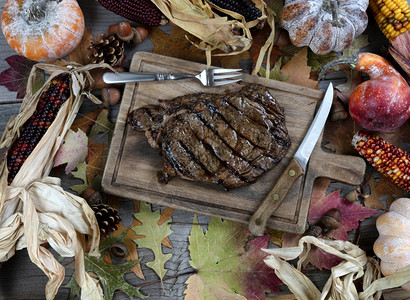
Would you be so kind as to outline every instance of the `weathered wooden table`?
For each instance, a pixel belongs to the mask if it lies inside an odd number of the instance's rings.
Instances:
[[[165,265],[168,271],[163,287],[159,281],[157,275],[149,268],[144,263],[153,259],[153,253],[148,249],[138,249],[139,258],[142,258],[142,270],[147,280],[138,279],[134,274],[127,274],[126,279],[131,283],[138,286],[142,286],[141,291],[146,295],[150,295],[150,299],[183,299],[186,287],[185,282],[193,270],[189,263],[188,239],[192,225],[193,213],[175,209],[172,215],[174,224],[172,226],[173,234],[169,237],[174,248],[163,250],[174,255]],[[0,268],[0,299],[44,299],[44,291],[47,279],[40,269],[31,262],[25,250],[20,250],[8,261],[3,263]],[[108,11],[95,1],[78,0],[85,16],[87,29],[92,29],[94,34],[107,31],[108,25],[120,22],[124,19]],[[4,86],[0,86],[0,134],[4,131],[5,125],[11,116],[17,114],[21,104],[21,99],[16,99],[16,93],[8,91]],[[359,245],[366,250],[370,250],[377,235],[374,225],[375,217],[368,219],[363,227],[359,241]],[[1,33],[0,38],[0,71],[7,69],[8,65],[4,58],[17,54],[9,46]],[[125,227],[131,224],[134,210],[132,201],[125,199],[120,209],[120,213]],[[330,272],[311,269],[308,275],[318,287],[322,288]],[[152,51],[153,45],[149,39],[129,50],[126,64],[130,63],[134,51]],[[410,299],[410,294],[398,289],[385,293],[385,299]],[[283,292],[276,295],[272,295],[272,299],[295,299],[291,296],[285,296],[290,293],[284,285]],[[68,299],[69,290],[61,287],[55,299]],[[67,264],[66,269],[66,278],[63,285],[68,282],[73,272],[73,264]],[[209,220],[210,216],[198,215],[199,222],[206,224]],[[382,47],[383,41],[376,38],[372,41],[373,47]],[[127,299],[123,293],[117,292],[114,299]],[[118,105],[112,108],[112,121],[114,122]],[[84,105],[81,112],[86,112],[96,107]],[[63,180],[63,187],[67,187],[73,184],[68,180]],[[0,10],[4,8],[5,0],[0,0]],[[351,187],[339,186],[344,193]],[[70,259],[65,259],[63,263],[68,263]],[[164,30],[170,29],[164,26]]]

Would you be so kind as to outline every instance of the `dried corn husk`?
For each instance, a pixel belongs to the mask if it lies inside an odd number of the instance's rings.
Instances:
[[[274,269],[276,274],[289,288],[297,299],[310,300],[326,299],[333,300],[353,300],[358,299],[363,300],[380,299],[382,290],[401,286],[409,280],[410,276],[410,266],[403,269],[392,275],[382,278],[380,268],[378,261],[371,257],[367,257],[365,252],[357,246],[347,241],[319,239],[311,236],[306,236],[301,238],[297,247],[270,249],[263,249],[270,255],[264,260],[267,265]],[[313,245],[329,253],[344,259],[340,264],[332,268],[330,276],[321,293],[316,287],[301,271],[302,264],[307,263],[309,253]],[[359,293],[354,283],[357,279],[362,279],[363,291]],[[285,260],[292,260],[300,257],[296,268],[290,264]]]
[[[265,21],[271,28],[271,33],[265,44],[260,51],[257,63],[254,70],[255,73],[259,71],[261,65],[265,54],[270,54],[273,44],[275,23],[274,25],[274,13],[266,4],[264,0],[253,0],[256,7],[261,10],[262,15],[259,19],[249,22],[245,22],[243,16],[234,12],[220,8],[205,1],[199,0],[151,0],[162,12],[168,19],[181,28],[195,36],[202,41],[195,46],[206,51],[207,61],[208,67],[211,62],[211,53],[216,49],[220,49],[227,55],[235,55],[248,50],[252,44],[252,35],[250,29],[258,25],[259,21]],[[225,17],[219,16],[212,11],[212,7],[235,18],[234,20],[229,20]],[[239,29],[244,33],[238,34]]]
[[[33,114],[41,94],[53,77],[63,72],[69,72],[71,76],[71,95],[61,107],[54,121],[36,147],[23,165],[11,184],[7,185],[8,170],[6,164],[6,154],[0,162],[0,261],[5,261],[14,255],[15,251],[26,247],[30,258],[49,278],[46,288],[46,299],[54,298],[64,278],[64,267],[59,264],[48,250],[40,244],[47,243],[63,257],[75,256],[76,278],[82,290],[82,298],[93,299],[102,299],[102,291],[97,281],[84,271],[84,252],[88,251],[90,255],[98,255],[99,237],[98,225],[93,211],[83,198],[65,191],[61,187],[59,179],[48,176],[53,166],[53,160],[82,103],[84,95],[94,102],[100,102],[97,98],[87,91],[93,80],[89,72],[93,68],[110,66],[106,65],[90,65],[83,67],[75,67],[67,68],[45,64],[37,64],[33,68],[29,78],[26,95],[21,106],[19,114],[15,117],[10,119],[0,142],[0,148],[8,148],[17,137],[21,127],[29,117]],[[44,70],[51,74],[44,87],[34,94],[31,93],[37,70]],[[85,240],[86,234],[89,238],[86,244]]]

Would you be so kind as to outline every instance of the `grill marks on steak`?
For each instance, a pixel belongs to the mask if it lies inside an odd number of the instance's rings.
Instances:
[[[263,86],[255,84],[248,84],[238,92],[226,94],[216,94],[200,93],[187,95],[168,100],[159,100],[159,105],[153,105],[142,107],[131,112],[128,120],[133,129],[140,131],[144,131],[150,145],[155,148],[161,148],[163,156],[163,180],[166,184],[171,177],[179,176],[185,179],[223,184],[227,188],[233,188],[254,182],[262,174],[276,165],[283,157],[290,146],[290,140],[287,131],[283,109]]]

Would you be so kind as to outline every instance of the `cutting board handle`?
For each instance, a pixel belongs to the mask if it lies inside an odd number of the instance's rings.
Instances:
[[[363,180],[364,175],[366,167],[365,161],[360,157],[336,154],[332,153],[325,152],[322,150],[318,151],[314,151],[312,155],[311,159],[309,163],[309,170],[318,177],[324,177],[343,183],[351,185],[359,185]]]

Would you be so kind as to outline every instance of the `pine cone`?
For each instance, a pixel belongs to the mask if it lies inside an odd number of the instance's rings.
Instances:
[[[93,205],[90,207],[94,210],[95,214],[100,230],[100,235],[103,237],[107,237],[109,233],[115,231],[117,228],[117,226],[121,220],[121,218],[119,215],[118,210],[115,209],[106,204],[96,204],[98,205]]]
[[[91,52],[90,57],[91,62],[96,64],[101,63],[106,63],[112,66],[120,66],[124,58],[124,42],[119,39],[114,35],[107,35],[104,33],[100,33],[91,43],[92,45],[88,48]]]

